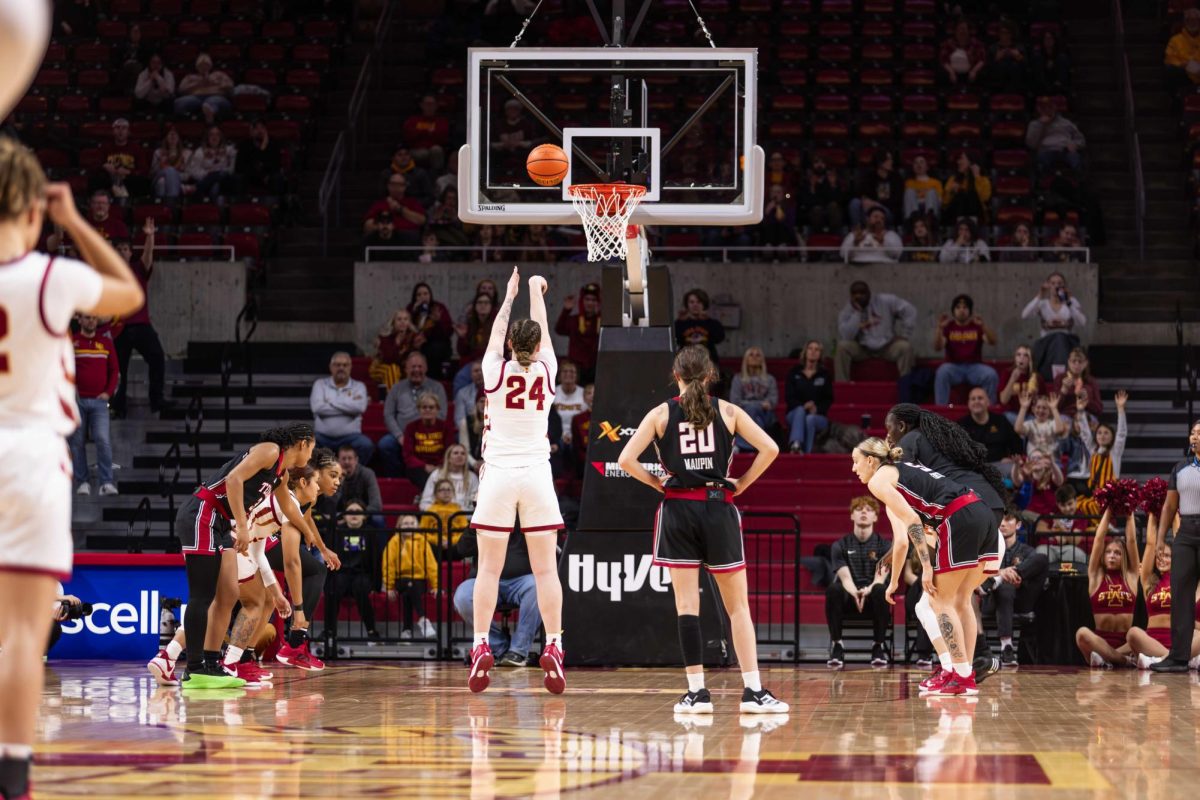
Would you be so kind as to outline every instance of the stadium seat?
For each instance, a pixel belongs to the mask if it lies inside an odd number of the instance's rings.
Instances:
[[[216,225],[221,223],[221,209],[216,205],[208,203],[201,203],[184,206],[180,216],[180,223],[186,225]]]

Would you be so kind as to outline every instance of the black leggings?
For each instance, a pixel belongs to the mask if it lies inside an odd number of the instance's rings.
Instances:
[[[222,558],[219,554],[205,555],[196,554],[185,556],[185,568],[188,584],[189,595],[184,617],[188,672],[198,671],[203,666],[204,646],[207,630],[208,612],[217,592]]]
[[[299,547],[299,556],[301,565],[302,587],[304,598],[303,608],[305,616],[311,623],[317,605],[323,592],[328,570],[327,566],[313,555],[309,549],[302,544]],[[282,543],[266,553],[272,569],[279,571],[284,571],[283,547]]]
[[[1200,518],[1189,515],[1183,518],[1171,548],[1171,597],[1184,600],[1173,604],[1171,614],[1172,643],[1169,657],[1180,662],[1187,662],[1190,658],[1191,643],[1195,624],[1195,605],[1192,601],[1200,578]]]
[[[325,627],[329,630],[336,630],[342,599],[347,595],[353,597],[359,611],[360,617],[367,631],[374,631],[376,627],[375,615],[370,596],[372,587],[371,577],[363,572],[353,572],[339,571],[334,574],[325,608]]]

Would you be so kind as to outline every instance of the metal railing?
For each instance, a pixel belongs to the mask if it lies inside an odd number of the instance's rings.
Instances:
[[[201,471],[199,445],[199,438],[204,422],[203,395],[196,393],[191,399],[184,415],[184,441],[191,447],[195,464],[196,482],[197,486],[203,481]]]
[[[1120,85],[1123,102],[1123,132],[1133,177],[1135,230],[1137,236],[1139,261],[1145,261],[1145,232],[1146,198],[1144,169],[1141,155],[1140,138],[1136,129],[1136,107],[1128,58],[1126,54],[1125,35],[1121,0],[1112,0],[1111,9],[1114,34],[1114,62]]]
[[[749,588],[760,659],[796,663],[801,660],[801,565],[801,530],[798,517],[793,514],[770,512],[745,511],[741,513],[748,571],[751,578]]]
[[[825,246],[793,246],[783,247],[761,246],[659,246],[652,249],[657,258],[672,253],[703,256],[718,255],[721,262],[732,262],[731,256],[744,255],[750,256],[749,260],[839,261],[843,263],[858,263],[839,247]],[[389,253],[403,254],[428,252],[454,254],[477,254],[482,262],[495,254],[518,254],[533,251],[543,251],[552,254],[570,254],[568,258],[546,259],[550,261],[568,261],[582,258],[586,250],[571,246],[539,246],[535,248],[517,245],[505,246],[442,246],[430,248],[422,246],[382,246],[375,245],[364,248],[364,258],[367,263],[416,261],[416,258],[386,258]],[[1064,259],[1049,256],[1078,256],[1082,263],[1091,263],[1090,246],[1060,247],[1048,246],[1032,247],[989,247],[992,263],[1007,263],[995,255],[1009,253],[1035,258],[1018,258],[1017,261],[1059,261]],[[942,248],[905,246],[899,249],[902,255],[920,253],[939,254]],[[880,261],[898,261],[881,257]]]
[[[150,496],[144,496],[137,505],[128,523],[127,535],[126,552],[130,554],[139,554],[143,552],[143,544],[150,536],[152,506]],[[135,538],[135,527],[138,521],[144,517],[144,527],[140,539]]]
[[[159,463],[158,475],[159,493],[162,498],[166,500],[168,508],[168,524],[169,536],[167,552],[178,552],[181,548],[175,529],[175,495],[178,488],[182,467],[182,461],[180,444],[177,440],[168,449]]]
[[[223,261],[231,263],[235,261],[236,250],[233,245],[216,244],[210,245],[184,245],[156,244],[154,248],[155,254],[159,261],[170,260],[159,257],[164,253],[178,252],[185,254],[192,252],[202,252],[210,253],[213,255],[204,259],[210,261]],[[65,246],[60,248],[60,253],[76,258],[80,258],[82,254],[73,246]]]
[[[328,256],[328,235],[331,215],[335,226],[341,226],[341,189],[342,175],[348,155],[352,167],[356,166],[360,132],[366,128],[365,121],[369,105],[367,100],[373,79],[384,74],[385,70],[377,67],[382,58],[382,50],[391,28],[392,19],[397,4],[395,0],[387,0],[375,26],[372,45],[362,65],[347,105],[346,127],[339,135],[332,149],[318,192],[318,210],[322,218],[322,256]]]
[[[250,340],[257,328],[257,299],[252,295],[239,312],[235,321],[235,333],[234,342],[226,341],[222,347],[220,363],[220,374],[223,400],[224,422],[224,431],[221,444],[223,450],[233,450],[230,401],[232,390],[231,385],[235,354],[240,355],[246,378],[246,384],[243,394],[243,402],[248,405],[253,405],[256,401],[253,385],[253,366]],[[244,321],[248,323],[248,328],[243,335],[242,328]]]

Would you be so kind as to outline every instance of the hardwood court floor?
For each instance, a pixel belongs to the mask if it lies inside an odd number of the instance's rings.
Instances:
[[[709,673],[717,713],[708,720],[676,720],[670,710],[683,682],[678,670],[571,670],[567,695],[555,698],[543,691],[539,670],[499,671],[485,695],[470,695],[465,686],[466,669],[456,665],[358,662],[331,666],[323,673],[301,673],[278,665],[273,688],[195,693],[156,686],[139,663],[62,662],[49,665],[34,774],[36,797],[147,797],[246,798],[267,797],[542,798],[707,798],[953,798],[1169,798],[1194,796],[1200,777],[1200,678],[1188,676],[1025,668],[990,678],[975,702],[958,698],[919,699],[914,682],[924,674],[905,669],[765,668],[763,682],[793,707],[786,719],[737,714],[741,682],[735,671]]]

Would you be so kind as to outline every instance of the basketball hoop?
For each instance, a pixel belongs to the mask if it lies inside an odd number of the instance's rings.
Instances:
[[[605,184],[572,184],[568,188],[574,208],[581,218],[588,246],[588,260],[592,262],[627,258],[627,241],[631,233],[636,237],[636,226],[630,226],[628,222],[633,212],[646,192],[645,187],[623,183]]]

